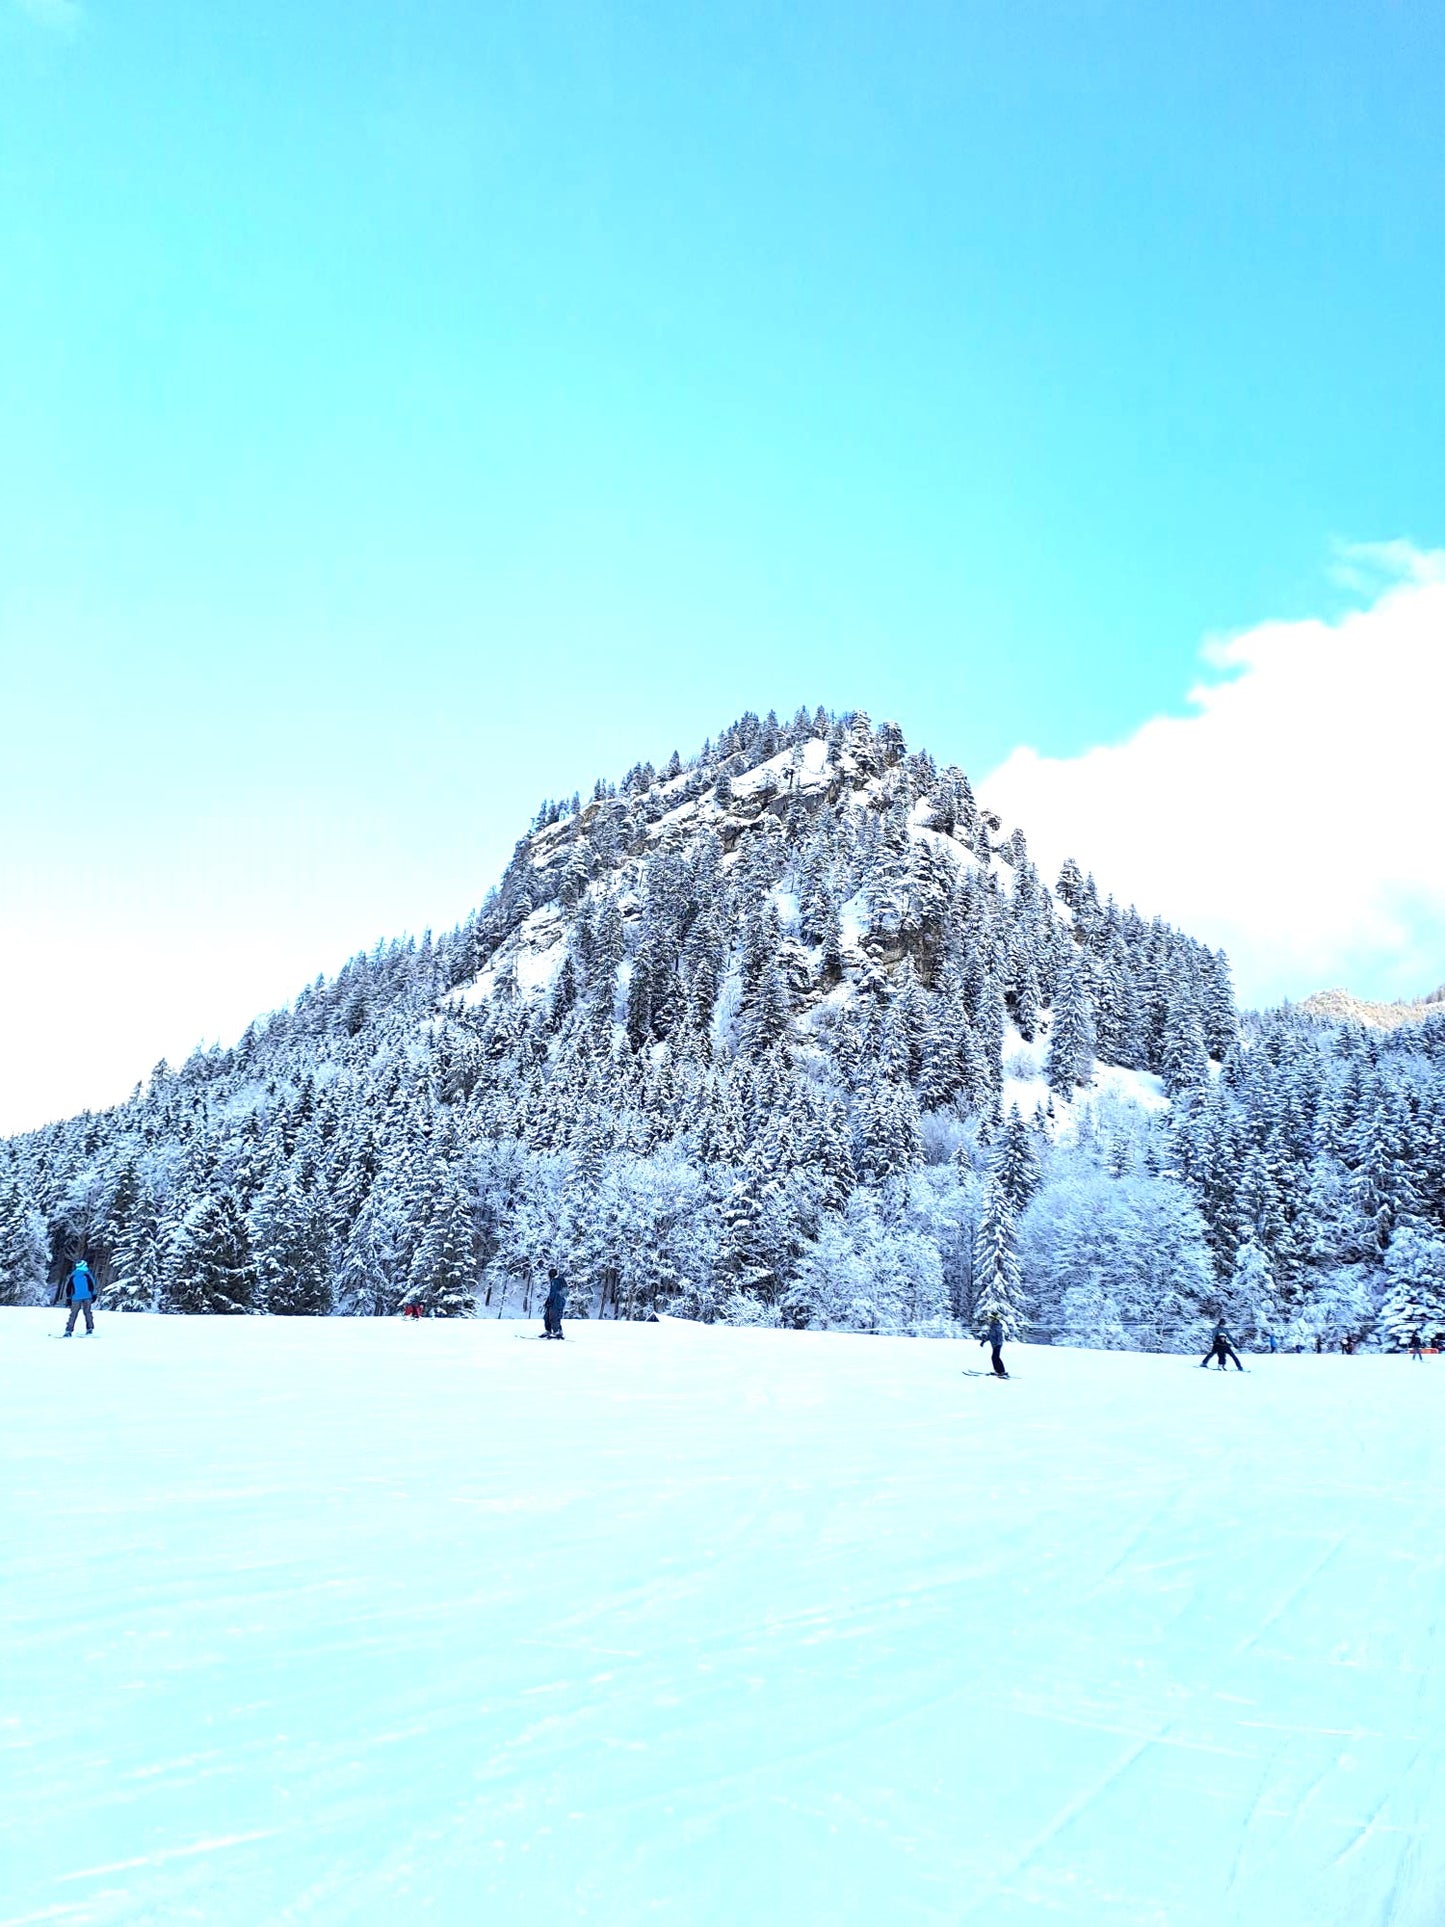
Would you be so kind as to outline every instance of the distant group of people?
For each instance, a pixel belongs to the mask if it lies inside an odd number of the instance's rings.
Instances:
[[[94,1335],[94,1308],[98,1294],[95,1279],[86,1259],[80,1258],[56,1290],[51,1302],[57,1306],[63,1297],[70,1307],[64,1337],[73,1336],[79,1317],[84,1316],[87,1335]],[[547,1291],[543,1307],[543,1338],[561,1340],[568,1286],[556,1264],[547,1269]],[[1199,1365],[1206,1369],[1213,1360],[1223,1372],[1231,1359],[1239,1371],[1244,1369],[1222,1319],[1216,1321],[1210,1343]],[[1002,1355],[1004,1332],[999,1316],[993,1315],[979,1344],[990,1347],[992,1371],[1000,1378],[1008,1378]],[[1423,1362],[1424,1351],[1445,1352],[1445,1333],[1437,1333],[1428,1347],[1418,1330],[1411,1332],[1408,1343],[1409,1358]],[[413,1299],[401,1305],[402,1316],[415,1320],[425,1315],[423,1306]],[[1356,1349],[1357,1339],[1348,1334],[1339,1341],[1342,1354],[1352,1355]],[[1273,1332],[1264,1332],[1264,1340],[1272,1354],[1280,1349]],[[1315,1334],[1314,1349],[1317,1355],[1324,1350],[1322,1336]]]
[[[1200,1363],[1205,1368],[1212,1360],[1216,1360],[1221,1370],[1226,1369],[1227,1360],[1232,1358],[1240,1370],[1244,1370],[1234,1350],[1221,1320],[1215,1326],[1209,1349]],[[1433,1353],[1445,1352],[1445,1333],[1437,1333],[1427,1346],[1420,1331],[1411,1331],[1408,1342],[1408,1355],[1413,1360],[1422,1361],[1427,1349]],[[1348,1333],[1338,1341],[1341,1355],[1351,1356],[1355,1354],[1360,1340],[1354,1335]],[[1271,1353],[1277,1353],[1280,1347],[1273,1333],[1264,1332],[1263,1338]],[[1318,1355],[1325,1350],[1323,1337],[1316,1333],[1313,1343],[1314,1352]],[[1305,1348],[1297,1342],[1292,1349],[1297,1353]]]

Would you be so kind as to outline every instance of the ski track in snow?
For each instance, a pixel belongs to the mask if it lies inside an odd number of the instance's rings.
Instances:
[[[1,1312],[0,1927],[538,1921],[1128,1923],[1133,1927],[1435,1927],[1445,1916],[1445,1696],[1441,1687],[1445,1361],[1259,1356],[1248,1378],[1201,1372],[1192,1358],[1012,1347],[1007,1385],[964,1376],[971,1345],[700,1327],[572,1324],[566,1346],[516,1346],[514,1323],[101,1317],[97,1338],[50,1346],[54,1312]]]

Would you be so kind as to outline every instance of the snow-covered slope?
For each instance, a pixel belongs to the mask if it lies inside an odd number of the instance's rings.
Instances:
[[[53,1313],[0,1311],[4,1799],[0,1801],[0,1921],[77,1927],[397,1927],[397,1923],[970,1923],[996,1927],[1438,1927],[1445,1890],[1445,1628],[1438,1495],[1445,1481],[1445,1359],[1267,1357],[1223,1378],[1182,1358],[1016,1348],[1007,1385],[976,1375],[977,1347],[680,1324],[588,1324],[545,1346],[496,1321],[103,1318],[96,1339],[52,1343]]]

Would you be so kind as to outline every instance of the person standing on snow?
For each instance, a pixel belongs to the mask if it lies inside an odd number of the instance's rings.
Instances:
[[[567,1284],[554,1265],[548,1269],[548,1291],[544,1307],[544,1337],[551,1339],[563,1339],[562,1321],[566,1303]]]
[[[985,1337],[979,1341],[981,1347],[986,1343],[991,1347],[991,1361],[993,1372],[1000,1378],[1007,1378],[1008,1374],[1003,1363],[1001,1352],[1004,1334],[1000,1319],[996,1313],[990,1320]]]
[[[1412,1360],[1423,1362],[1423,1355],[1421,1337],[1419,1331],[1413,1331],[1410,1336],[1409,1343],[1409,1355]]]
[[[94,1279],[85,1259],[81,1258],[74,1267],[62,1287],[58,1287],[52,1303],[59,1304],[62,1291],[71,1308],[63,1337],[71,1337],[78,1318],[83,1309],[87,1335],[94,1335],[93,1304],[97,1294]]]
[[[1227,1360],[1232,1359],[1238,1369],[1242,1372],[1243,1368],[1221,1320],[1216,1323],[1209,1349],[1201,1361],[1201,1368],[1207,1368],[1211,1359],[1217,1359],[1220,1371],[1227,1370]]]

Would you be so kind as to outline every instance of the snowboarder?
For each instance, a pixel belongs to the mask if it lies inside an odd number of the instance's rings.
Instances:
[[[1201,1368],[1207,1368],[1212,1358],[1216,1359],[1220,1370],[1227,1370],[1227,1360],[1232,1358],[1238,1370],[1242,1372],[1243,1368],[1221,1320],[1215,1326],[1209,1349],[1201,1361]]]
[[[1411,1331],[1409,1342],[1409,1355],[1412,1360],[1423,1362],[1421,1335],[1418,1331]]]
[[[73,1335],[78,1317],[83,1310],[87,1335],[94,1335],[93,1303],[97,1294],[93,1276],[85,1259],[81,1258],[74,1267],[62,1287],[58,1287],[52,1303],[59,1304],[62,1291],[71,1308],[64,1334],[67,1338]]]
[[[565,1308],[567,1287],[565,1281],[554,1265],[548,1268],[548,1291],[544,1307],[544,1337],[551,1339],[563,1339],[562,1321]]]
[[[1001,1379],[1009,1377],[1002,1360],[1001,1349],[1004,1334],[1000,1319],[996,1313],[990,1320],[985,1337],[979,1341],[981,1347],[986,1343],[990,1346],[992,1370]]]

